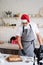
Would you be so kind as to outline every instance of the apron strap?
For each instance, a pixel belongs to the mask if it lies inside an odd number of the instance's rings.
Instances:
[[[23,33],[24,31],[24,25],[23,27]]]
[[[35,42],[34,41],[35,39],[31,41],[31,45],[32,43],[34,48],[35,48]]]

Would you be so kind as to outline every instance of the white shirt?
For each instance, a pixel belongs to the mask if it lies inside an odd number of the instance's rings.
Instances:
[[[37,25],[33,22],[30,22],[30,24],[32,28],[33,32],[36,38],[36,33],[40,33],[39,32]],[[23,28],[21,24],[18,28],[16,35],[21,36],[22,36],[22,32]],[[29,23],[28,25],[24,28],[29,28]]]

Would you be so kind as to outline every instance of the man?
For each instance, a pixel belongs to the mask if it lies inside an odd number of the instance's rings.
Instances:
[[[33,58],[34,54],[34,49],[35,45],[34,47],[35,42],[35,38],[34,34],[37,34],[36,35],[38,40],[42,48],[42,46],[43,46],[41,37],[40,36],[37,26],[33,24],[34,27],[33,27],[32,26],[32,22],[31,24],[30,19],[28,15],[27,14],[23,14],[21,17],[21,20],[22,24],[19,28],[17,34],[18,43],[20,48],[21,49],[23,50],[21,50],[24,55],[26,54],[28,56],[32,56]],[[34,30],[32,29],[34,28]],[[34,32],[35,32],[36,33],[34,33]]]

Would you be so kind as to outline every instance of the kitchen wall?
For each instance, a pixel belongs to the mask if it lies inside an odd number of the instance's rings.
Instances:
[[[25,13],[34,14],[38,13],[40,8],[43,7],[43,0],[0,0],[0,16],[4,15],[4,12],[9,10],[12,11],[12,15],[14,13],[19,13],[17,12],[21,13]]]
[[[19,31],[17,29],[21,21],[20,20],[16,20],[13,18],[6,18],[8,19],[4,19],[5,23],[9,23],[9,24],[13,23],[16,24],[16,27],[4,26],[0,26],[0,40],[3,41],[9,41],[12,36],[16,36],[16,33]],[[43,39],[43,18],[31,18],[31,21],[35,22],[38,26],[40,33],[40,34]]]
[[[20,14],[24,13],[33,14],[31,15],[39,14],[40,9],[43,8],[43,0],[0,0],[0,19],[1,17],[4,18],[5,12],[6,11],[12,11],[12,15],[16,13],[20,13]],[[16,31],[16,28],[14,29],[15,28],[3,27],[1,25],[0,30],[0,40],[7,41],[9,40],[11,36],[15,35]],[[39,27],[40,33],[43,39],[43,17],[39,17],[41,18],[31,18],[31,21],[35,22]],[[5,19],[5,22],[10,22],[11,20],[11,22],[15,20],[9,19],[9,21]],[[0,24],[3,25],[3,23],[1,19],[0,20]],[[19,24],[18,22],[17,24]],[[42,14],[42,16],[43,16],[43,15]]]

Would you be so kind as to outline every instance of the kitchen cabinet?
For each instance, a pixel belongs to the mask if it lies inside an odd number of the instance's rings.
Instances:
[[[8,43],[3,43],[1,44],[0,45],[0,51],[1,53],[10,54],[18,54],[19,50],[19,48],[18,44],[14,44]]]

